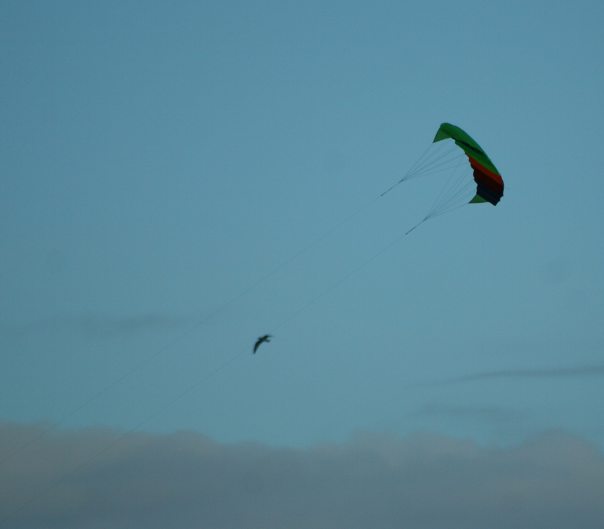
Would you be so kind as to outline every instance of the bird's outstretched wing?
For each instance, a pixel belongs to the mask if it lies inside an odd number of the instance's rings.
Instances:
[[[271,335],[267,334],[264,335],[259,337],[256,341],[253,348],[253,354],[255,354],[261,344],[266,342],[270,342]]]
[[[253,353],[255,354],[258,348],[262,342],[262,337],[261,337],[256,340],[256,341],[253,348]]]

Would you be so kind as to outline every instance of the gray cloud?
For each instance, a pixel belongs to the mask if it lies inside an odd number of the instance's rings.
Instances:
[[[429,403],[417,410],[413,415],[417,417],[438,418],[447,417],[455,419],[464,419],[480,421],[486,421],[498,423],[506,423],[518,420],[520,415],[517,412],[499,407],[487,406],[463,406],[447,404],[433,403]]]
[[[531,368],[507,369],[483,371],[451,378],[444,381],[449,383],[454,382],[468,382],[499,378],[538,378],[542,379],[561,378],[592,377],[600,377],[604,376],[604,365],[588,365],[584,366],[544,368]]]
[[[170,435],[122,434],[111,431],[82,431],[53,435],[22,457],[9,459],[0,473],[0,526],[15,529],[205,529],[385,529],[407,527],[418,529],[475,529],[482,526],[494,529],[573,527],[600,529],[604,518],[604,454],[589,442],[563,433],[550,433],[513,447],[495,448],[435,435],[417,435],[405,437],[363,435],[345,443],[302,449],[277,448],[251,443],[221,444],[196,433],[178,433]],[[39,428],[0,424],[0,448],[2,452],[36,434]]]
[[[21,335],[35,333],[45,333],[57,331],[68,331],[96,338],[121,336],[153,331],[178,328],[191,322],[187,319],[166,314],[158,313],[145,313],[133,315],[114,316],[103,314],[90,313],[81,315],[67,315],[51,317],[28,322],[14,323],[0,323],[3,333]]]

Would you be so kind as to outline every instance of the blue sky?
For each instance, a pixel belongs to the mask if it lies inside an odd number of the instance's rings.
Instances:
[[[224,443],[251,441],[271,446],[306,447],[328,442],[345,442],[360,431],[405,436],[423,432],[503,447],[555,429],[603,445],[604,250],[600,203],[604,193],[601,167],[604,78],[601,2],[346,2],[324,1],[87,2],[2,2],[0,272],[0,418],[8,424],[43,423],[62,430],[95,427],[159,434],[188,430]],[[461,125],[481,143],[505,178],[506,192],[499,206],[471,205],[426,223],[407,237],[399,237],[424,216],[445,182],[440,176],[410,180],[376,201],[378,194],[402,177],[429,145],[441,121]],[[275,336],[255,357],[250,354],[254,339],[265,332]]]
[[[332,1],[2,2],[1,32],[0,329],[0,466],[0,522],[15,528],[162,527],[238,527],[399,527],[403,521],[416,528],[493,526],[550,527],[561,520],[580,520],[582,528],[601,527],[602,511],[597,492],[603,484],[604,252],[600,203],[604,193],[601,167],[604,78],[601,1],[391,2]],[[440,122],[461,125],[481,143],[505,178],[505,195],[498,206],[470,205],[425,223],[405,238],[404,233],[424,217],[445,184],[446,174],[409,180],[380,199],[379,194],[402,177],[430,145]],[[275,335],[254,357],[250,352],[257,335]],[[125,485],[138,496],[126,505],[120,492]],[[437,494],[444,482],[457,496]]]

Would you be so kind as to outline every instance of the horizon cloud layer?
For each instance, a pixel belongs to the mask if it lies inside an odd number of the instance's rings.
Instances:
[[[362,434],[345,443],[314,446],[307,449],[274,447],[253,443],[221,444],[197,433],[183,432],[166,435],[121,432],[110,430],[86,430],[55,433],[45,436],[43,427],[0,422],[0,444],[2,467],[0,474],[0,525],[18,529],[93,529],[154,528],[277,529],[373,528],[466,529],[488,526],[492,529],[569,527],[600,528],[604,520],[604,454],[597,447],[578,437],[560,432],[550,432],[511,447],[486,446],[449,437],[427,434],[406,436]],[[38,436],[37,442],[26,449],[14,451]]]

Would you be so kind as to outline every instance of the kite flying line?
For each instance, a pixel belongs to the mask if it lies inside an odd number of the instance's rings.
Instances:
[[[70,417],[81,411],[130,377],[144,368],[163,353],[169,350],[200,327],[267,281],[277,273],[324,240],[330,235],[359,215],[402,183],[413,178],[459,168],[464,160],[469,162],[473,170],[474,183],[463,175],[451,180],[453,184],[443,189],[428,214],[418,223],[401,235],[391,241],[377,252],[341,277],[278,324],[276,328],[281,328],[327,295],[429,219],[454,210],[468,203],[462,194],[476,183],[476,193],[470,203],[489,202],[495,206],[503,194],[503,182],[499,173],[488,157],[476,142],[464,131],[456,126],[445,123],[440,126],[433,143],[439,142],[444,139],[452,139],[450,148],[439,151],[429,146],[403,177],[340,221],[331,226],[320,235],[236,295],[220,305],[203,318],[158,349],[153,353],[83,401],[66,414],[57,422],[11,452],[8,458],[27,448],[46,435],[55,430]],[[227,360],[187,389],[175,399],[171,403],[183,397],[200,384],[216,374],[244,353],[240,353],[235,357]],[[154,414],[143,422],[144,425],[156,415]],[[464,200],[457,204],[459,196]],[[0,464],[8,459],[4,458]],[[460,155],[458,148],[462,150]]]
[[[385,194],[381,193],[363,204],[351,213],[331,225],[319,235],[235,295],[218,306],[208,314],[194,323],[186,329],[157,349],[148,356],[125,371],[120,375],[90,395],[78,404],[60,416],[58,420],[40,431],[28,440],[15,446],[0,459],[0,469],[10,459],[30,448],[45,437],[58,429],[68,420],[84,410],[118,387],[128,379],[150,365],[163,354],[169,351],[204,325],[242,299],[257,289],[278,273],[307,253],[334,233],[370,208],[370,207]]]

